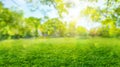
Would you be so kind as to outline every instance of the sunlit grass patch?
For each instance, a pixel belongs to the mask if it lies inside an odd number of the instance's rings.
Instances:
[[[9,40],[1,41],[0,44],[0,66],[9,67],[20,67],[18,66],[27,67],[25,66],[32,67],[68,67],[80,67],[78,66],[85,67],[119,67],[120,65],[120,44],[119,39],[111,38],[112,39],[106,38],[96,38],[88,39],[68,38],[48,38],[46,39],[25,39],[13,40]]]

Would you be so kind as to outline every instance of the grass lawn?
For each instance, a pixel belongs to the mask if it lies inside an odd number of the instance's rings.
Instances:
[[[110,38],[92,38],[88,39],[70,38],[50,38],[46,39],[28,39],[10,40],[5,40],[0,42],[0,67],[120,67],[120,39]]]

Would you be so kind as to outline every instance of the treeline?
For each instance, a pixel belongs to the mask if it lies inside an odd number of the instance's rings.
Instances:
[[[80,26],[77,26],[76,28],[76,22],[72,22],[72,21],[68,23],[64,22],[58,18],[47,19],[47,20],[43,22],[42,19],[44,18],[39,18],[31,17],[25,18],[23,17],[23,13],[11,10],[7,9],[9,8],[4,8],[2,3],[0,3],[0,39],[9,39],[13,38],[11,39],[23,38],[40,37],[67,37],[84,36],[95,36],[112,37],[116,37],[120,36],[120,29],[115,26],[107,26],[103,25],[99,28],[94,28],[89,31],[84,27]]]
[[[32,17],[25,18],[23,17],[23,13],[11,10],[7,9],[9,8],[4,8],[2,3],[0,3],[0,39],[9,39],[14,38],[12,39],[20,38],[24,38],[39,37],[64,37],[66,36],[71,37],[81,34],[83,35],[86,34],[87,30],[83,27],[77,27],[76,29],[76,25],[75,22],[70,22],[68,25],[67,23],[62,21],[58,18],[47,19],[45,22],[42,22],[42,18],[38,18]],[[82,33],[79,33],[80,32]]]
[[[97,36],[102,37],[120,37],[120,28],[107,26],[107,27],[102,26],[97,28],[93,28],[89,31],[89,35],[93,37]]]

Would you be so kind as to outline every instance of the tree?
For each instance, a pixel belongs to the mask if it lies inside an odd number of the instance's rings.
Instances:
[[[57,18],[55,18],[47,20],[44,24],[43,22],[42,28],[42,32],[44,36],[56,36],[54,37],[59,36],[64,36],[66,29],[65,24]]]
[[[8,9],[9,8],[4,8],[2,4],[0,4],[0,38],[10,38],[14,35],[19,34],[18,31],[18,29],[21,25],[23,21],[23,14],[20,12],[13,11]]]
[[[110,20],[115,21],[112,23],[116,23],[116,21],[119,19],[120,15],[120,11],[119,13],[120,9],[119,6],[120,8],[119,2],[120,4],[120,0],[104,0],[104,4],[103,5],[99,6],[95,5],[97,6],[91,6],[89,5],[86,9],[82,11],[84,13],[85,17],[86,15],[89,16],[93,19],[93,21],[100,22],[105,21],[103,20],[108,20],[109,21]],[[94,2],[98,3],[99,0],[94,1],[94,0],[91,1],[93,2],[96,3]],[[88,0],[90,1],[92,0]],[[100,7],[102,6],[102,8]],[[96,20],[94,20],[94,19],[95,19]],[[109,22],[108,21],[108,23],[109,23]]]
[[[86,36],[88,31],[87,30],[85,27],[79,26],[77,28],[77,34],[80,36]]]
[[[119,19],[120,15],[120,11],[119,13],[120,9],[119,6],[120,8],[120,3],[119,5],[120,1],[120,0],[104,0],[103,2],[105,3],[102,5],[102,9],[101,6],[96,6],[98,5],[94,6],[90,6],[90,5],[84,10],[82,12],[84,15],[89,17],[95,22],[100,22],[102,25],[103,31],[104,29],[104,34],[107,34],[104,36],[112,36],[117,34],[114,30],[118,29],[117,28],[117,25],[119,25],[119,21],[118,21],[120,18]],[[92,3],[93,2],[97,4],[99,0],[94,1],[96,0],[94,0],[90,1],[92,0],[88,0]]]
[[[67,36],[72,37],[76,36],[77,33],[76,28],[76,21],[74,20],[70,22],[69,23],[67,29]]]
[[[41,19],[33,17],[28,17],[30,18],[26,18],[25,20],[27,28],[30,28],[28,29],[32,32],[30,32],[32,36],[36,36],[36,37],[39,36],[40,29],[41,23],[40,24],[41,20]],[[32,33],[33,33],[33,34],[32,35]],[[35,34],[36,35],[34,35],[34,34]]]

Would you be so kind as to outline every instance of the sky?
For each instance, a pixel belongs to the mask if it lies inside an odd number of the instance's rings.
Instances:
[[[72,8],[70,8],[68,9],[69,13],[70,14],[64,15],[64,21],[70,22],[71,21],[76,21],[77,22],[77,26],[83,26],[87,28],[88,30],[94,27],[96,27],[100,26],[100,23],[93,23],[90,18],[83,17],[79,16],[81,15],[80,11],[84,9],[85,7],[89,5],[93,6],[98,5],[96,6],[101,6],[102,9],[102,5],[105,3],[103,1],[105,0],[98,0],[100,1],[96,4],[92,3],[94,4],[92,4],[86,1],[79,2],[79,0],[66,0],[66,1],[75,3],[75,6]],[[14,6],[15,7],[17,7],[17,9],[22,10],[24,13],[24,17],[31,17],[29,16],[38,17],[39,18],[44,16],[45,15],[51,17],[51,18],[58,17],[57,11],[53,8],[49,8],[48,6],[44,6],[40,5],[40,9],[34,10],[36,11],[31,11],[29,7],[28,6],[30,5],[26,5],[25,1],[23,0],[0,0],[1,1],[2,1],[5,7],[10,8]],[[37,2],[35,0],[33,1]],[[48,10],[46,10],[47,7]],[[35,5],[37,5],[36,3]]]
[[[33,16],[36,17],[43,17],[43,16],[45,13],[44,14],[45,8],[49,8],[45,6],[43,7],[41,4],[40,8],[42,9],[39,10],[31,11],[29,7],[28,6],[30,5],[26,5],[25,1],[23,0],[1,0],[3,3],[5,7],[10,8],[14,6],[15,7],[17,7],[17,9],[22,10],[24,12],[24,16],[27,17]],[[56,11],[52,11],[46,14],[51,15],[52,13],[52,16],[50,17],[57,17],[56,14],[57,16],[57,12]],[[53,13],[55,14],[53,16],[52,12]],[[54,9],[52,8],[48,10]],[[44,12],[39,11],[42,10]]]

